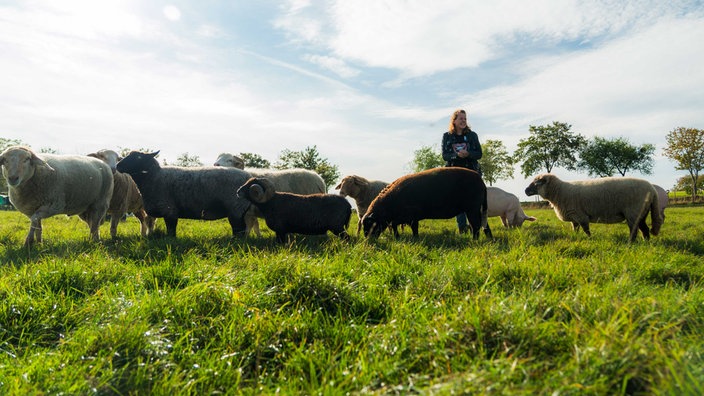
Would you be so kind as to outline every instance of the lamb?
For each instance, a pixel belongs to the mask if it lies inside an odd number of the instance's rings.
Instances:
[[[521,227],[524,221],[536,221],[535,217],[526,215],[521,206],[518,197],[499,188],[487,186],[488,204],[488,217],[494,217],[499,216],[504,226],[510,228],[517,227]]]
[[[334,188],[340,191],[340,195],[344,197],[348,196],[354,199],[357,205],[358,221],[357,234],[359,235],[362,225],[362,219],[366,213],[368,208],[371,203],[378,195],[389,183],[377,180],[369,180],[363,177],[356,175],[350,175],[343,178],[339,184]]]
[[[254,177],[263,177],[271,180],[277,192],[287,192],[304,195],[323,193],[327,191],[325,183],[321,176],[314,172],[306,169],[297,168],[277,170],[257,168],[249,168],[245,170]],[[248,235],[252,229],[257,236],[261,236],[257,217],[263,218],[263,216],[258,210],[256,206],[252,206],[245,216],[246,230],[244,235]],[[218,157],[213,165],[217,166],[232,167],[240,169],[244,169],[244,160],[234,155],[227,153],[221,153]]]
[[[351,205],[344,197],[334,194],[319,194],[303,195],[284,192],[277,192],[272,182],[266,178],[258,177],[250,179],[237,190],[237,196],[248,200],[257,207],[263,216],[268,227],[275,232],[277,241],[281,243],[286,242],[289,234],[294,233],[310,235],[319,235],[331,231],[340,238],[348,240],[349,236],[346,230],[351,216]]]
[[[113,193],[107,213],[111,215],[110,233],[112,238],[116,238],[117,234],[117,228],[121,218],[130,211],[139,220],[141,235],[145,238],[154,228],[156,219],[147,215],[145,211],[141,194],[136,184],[130,175],[116,171],[116,164],[121,159],[116,151],[104,149],[96,152],[88,154],[88,156],[97,158],[109,165],[113,173],[114,184]]]
[[[574,231],[578,231],[580,226],[588,236],[591,236],[588,223],[618,223],[626,220],[630,230],[630,242],[634,241],[640,228],[645,240],[649,240],[650,234],[658,235],[662,222],[662,218],[660,214],[658,195],[653,186],[647,181],[635,178],[609,177],[591,180],[566,182],[551,174],[542,174],[535,177],[525,191],[526,195],[530,196],[538,194],[551,203],[559,220],[572,222]],[[647,229],[646,218],[650,210],[652,230]]]
[[[664,224],[665,217],[665,213],[664,212],[669,202],[668,192],[658,185],[652,184],[658,194],[659,210]]]
[[[491,231],[487,223],[488,206],[486,186],[477,172],[459,167],[444,167],[431,169],[403,176],[387,186],[371,204],[362,220],[364,235],[378,237],[387,228],[402,224],[410,224],[414,236],[418,236],[418,221],[424,219],[445,219],[454,217],[460,213],[465,212],[472,229],[473,239],[478,240],[480,227],[484,228],[485,236],[492,238]],[[395,228],[393,233],[397,235]]]
[[[234,193],[251,175],[241,169],[218,167],[194,167],[160,166],[155,157],[160,152],[148,153],[133,151],[116,164],[117,171],[128,174],[133,178],[142,195],[146,213],[153,217],[164,217],[168,236],[176,236],[176,229],[179,218],[211,220],[227,217],[234,235],[242,234],[245,230],[244,215],[251,204],[247,201],[236,197]]]
[[[27,248],[42,241],[42,219],[58,214],[77,215],[88,224],[92,240],[99,241],[99,228],[108,208],[113,189],[113,176],[109,166],[100,160],[86,156],[43,154],[39,156],[27,147],[11,146],[0,155],[0,164],[3,168],[3,173],[8,185],[10,200],[17,210],[30,218],[30,228],[24,243]]]

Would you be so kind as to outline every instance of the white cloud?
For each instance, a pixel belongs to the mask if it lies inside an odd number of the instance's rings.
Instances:
[[[318,65],[324,69],[329,70],[344,78],[349,78],[357,76],[360,72],[359,70],[349,66],[343,61],[338,58],[328,56],[312,55],[308,55],[303,58],[309,62]]]
[[[171,5],[166,5],[168,6],[163,7],[163,13],[166,19],[170,20],[171,21],[176,21],[180,20],[181,16],[181,13],[180,9],[175,6]]]

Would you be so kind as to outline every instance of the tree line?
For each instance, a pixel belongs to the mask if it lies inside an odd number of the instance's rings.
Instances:
[[[487,140],[482,142],[483,158],[479,160],[486,183],[492,185],[498,181],[513,179],[515,165],[520,165],[521,173],[525,178],[543,171],[550,173],[556,167],[562,167],[568,170],[582,170],[594,177],[623,176],[630,172],[636,171],[648,175],[652,174],[655,146],[651,144],[636,146],[623,137],[609,138],[595,137],[590,140],[571,130],[571,124],[555,121],[551,125],[529,126],[529,137],[520,140],[516,151],[511,155],[501,140]],[[676,163],[675,169],[687,171],[690,175],[678,179],[673,189],[687,191],[695,201],[698,191],[704,189],[704,175],[700,175],[704,165],[704,130],[693,128],[677,127],[666,135],[667,144],[662,153]],[[272,163],[258,154],[245,152],[238,154],[249,168],[273,168],[278,169],[301,168],[312,170],[318,173],[328,186],[334,186],[340,177],[339,167],[320,155],[317,146],[309,146],[299,151],[285,149],[280,152],[278,160]],[[411,167],[415,172],[445,165],[442,155],[432,146],[424,146],[414,151]],[[163,159],[164,165],[189,166],[204,166],[199,157],[186,152],[179,155],[172,164]],[[12,145],[28,145],[20,140],[0,138],[0,152]],[[5,178],[0,178],[0,191],[7,191]],[[40,148],[41,153],[56,153],[52,148]],[[124,157],[131,149],[122,147],[119,151]],[[148,152],[154,151],[140,147],[139,151]]]
[[[485,180],[490,186],[500,180],[506,180],[514,178],[514,166],[519,165],[523,176],[527,178],[542,171],[549,173],[557,166],[573,171],[578,170],[585,171],[592,177],[607,177],[619,174],[623,176],[630,172],[636,171],[648,175],[652,174],[655,150],[655,146],[647,143],[639,146],[633,145],[624,137],[610,138],[595,137],[590,140],[571,130],[572,125],[554,120],[553,124],[538,126],[529,125],[529,136],[519,141],[517,148],[513,155],[509,154],[502,141],[496,140],[487,140],[482,143],[483,157],[479,161]],[[674,161],[676,170],[686,170],[690,175],[679,179],[673,189],[688,191],[695,201],[698,192],[704,188],[704,177],[699,174],[704,167],[704,130],[692,128],[678,127],[668,133],[666,137],[667,145],[663,151],[663,155]],[[412,164],[413,172],[446,165],[441,155],[433,146],[424,146],[414,152]]]

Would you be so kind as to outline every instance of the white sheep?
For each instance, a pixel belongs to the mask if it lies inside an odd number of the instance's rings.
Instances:
[[[11,146],[0,155],[0,163],[3,169],[3,174],[7,181],[10,201],[22,213],[30,218],[30,228],[24,244],[28,247],[35,243],[42,243],[42,227],[41,220],[58,214],[77,215],[88,224],[93,241],[99,240],[99,227],[107,211],[113,190],[113,176],[110,167],[102,161],[86,156],[43,154],[39,156],[27,147]]]
[[[369,180],[363,177],[356,175],[350,175],[344,177],[341,181],[334,189],[340,190],[339,194],[344,197],[350,197],[354,199],[357,207],[358,220],[357,233],[359,235],[362,225],[362,219],[366,213],[370,204],[389,183],[378,180]]]
[[[620,177],[611,177],[582,181],[566,182],[551,174],[542,174],[535,177],[525,191],[526,195],[530,196],[538,194],[551,203],[559,220],[572,222],[575,232],[581,227],[585,233],[590,236],[589,223],[619,223],[626,220],[630,230],[630,242],[634,241],[640,228],[645,240],[649,239],[650,233],[658,235],[662,222],[659,207],[658,195],[651,183],[641,179]],[[645,218],[650,210],[651,216],[651,230],[649,231]]]
[[[327,191],[324,181],[321,176],[314,172],[306,169],[296,168],[277,170],[278,169],[247,168],[246,171],[253,177],[261,177],[266,178],[271,181],[278,192],[287,192],[304,195],[323,193]],[[259,225],[257,218],[263,218],[263,216],[256,206],[252,206],[245,214],[245,220],[246,228],[245,235],[249,235],[250,231],[253,230],[257,236],[261,236]],[[215,166],[232,167],[240,169],[244,169],[244,160],[232,154],[226,153],[221,153],[213,164]]]
[[[499,216],[504,226],[509,228],[516,227],[521,227],[524,221],[536,221],[535,217],[526,215],[521,206],[518,197],[499,188],[495,187],[487,186],[488,217],[494,217]]]
[[[653,186],[658,194],[659,206],[659,210],[664,223],[665,218],[665,214],[664,212],[669,202],[668,192],[658,185],[653,184]]]
[[[113,192],[107,213],[111,215],[110,233],[112,238],[117,237],[117,228],[120,221],[126,213],[131,212],[139,220],[141,235],[144,237],[154,230],[155,222],[155,218],[148,216],[144,208],[142,196],[136,184],[130,175],[116,171],[116,163],[121,159],[118,153],[112,150],[104,149],[96,152],[88,154],[88,156],[97,158],[109,165],[113,173],[114,185]]]

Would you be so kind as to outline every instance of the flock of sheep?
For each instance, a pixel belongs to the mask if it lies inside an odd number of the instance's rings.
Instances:
[[[27,247],[42,241],[42,219],[59,214],[77,215],[88,224],[93,240],[99,240],[99,228],[106,214],[111,214],[110,235],[115,239],[119,220],[127,213],[133,213],[140,222],[143,237],[153,231],[156,218],[163,217],[168,236],[176,236],[177,222],[180,218],[210,220],[227,218],[234,234],[246,236],[252,231],[261,236],[257,218],[263,218],[279,242],[286,242],[290,234],[324,234],[330,231],[344,239],[349,238],[346,230],[351,217],[352,207],[345,197],[354,198],[358,212],[357,233],[375,237],[390,227],[397,236],[398,225],[409,225],[414,235],[418,235],[418,222],[423,219],[446,219],[465,212],[475,240],[479,238],[480,228],[491,238],[487,217],[500,216],[504,227],[521,227],[524,221],[536,221],[524,213],[516,196],[494,187],[487,187],[476,172],[461,168],[437,168],[403,176],[391,183],[368,179],[355,175],[346,176],[335,188],[340,194],[328,194],[323,179],[314,172],[302,169],[273,170],[245,169],[242,159],[230,154],[220,154],[213,166],[196,168],[159,165],[155,153],[132,152],[123,159],[113,150],[103,150],[83,156],[73,155],[37,154],[27,147],[13,146],[0,153],[0,164],[7,182],[10,201],[22,213],[30,218],[30,228],[24,243]],[[639,229],[645,239],[658,234],[663,221],[667,195],[664,190],[644,180],[632,178],[605,178],[579,182],[565,182],[550,174],[541,174],[526,189],[526,195],[539,195],[550,202],[559,218],[590,235],[589,223],[628,223],[631,241],[635,240]],[[651,229],[646,224],[647,214],[651,213]]]

